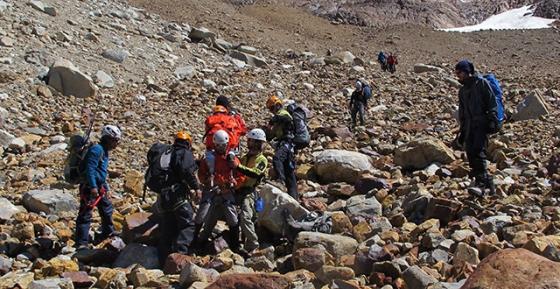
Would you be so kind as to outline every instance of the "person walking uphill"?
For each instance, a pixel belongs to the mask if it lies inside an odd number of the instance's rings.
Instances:
[[[122,135],[121,131],[118,127],[111,125],[105,125],[102,130],[100,142],[92,146],[88,149],[83,162],[83,166],[84,177],[79,186],[80,198],[80,205],[78,215],[76,221],[76,229],[75,236],[76,246],[80,249],[87,248],[89,243],[89,231],[92,219],[92,212],[95,207],[98,208],[101,219],[101,234],[98,238],[99,241],[115,235],[115,230],[112,217],[113,211],[113,207],[109,197],[109,187],[107,183],[109,160],[109,152],[117,147]]]
[[[194,215],[193,209],[189,201],[189,190],[198,190],[199,186],[195,173],[197,166],[191,148],[192,137],[187,132],[179,131],[176,135],[173,145],[157,143],[151,147],[148,156],[149,167],[146,173],[146,185],[158,194],[159,225],[160,235],[158,247],[160,263],[163,265],[168,255],[174,251],[185,255],[191,253],[191,244],[194,239],[195,224],[193,219]]]
[[[261,129],[253,129],[247,135],[247,141],[248,153],[241,158],[239,162],[233,162],[232,165],[236,171],[238,186],[236,190],[236,195],[241,211],[239,218],[242,235],[245,240],[244,249],[249,254],[259,248],[258,236],[255,231],[255,226],[253,220],[255,213],[255,203],[257,199],[256,187],[265,175],[268,164],[267,158],[263,154],[263,145],[266,141],[266,133]]]
[[[367,102],[370,97],[371,99],[372,92],[370,86],[365,83],[361,80],[357,80],[355,84],[355,89],[350,98],[349,109],[351,114],[352,128],[356,127],[357,120],[357,116],[359,116],[360,125],[363,126],[365,125],[365,115],[367,108]]]
[[[463,85],[459,91],[459,113],[460,131],[456,142],[465,149],[471,170],[469,176],[475,179],[475,185],[469,189],[470,193],[481,196],[485,194],[485,189],[487,189],[491,195],[495,194],[495,190],[493,179],[489,174],[487,168],[487,159],[486,148],[488,141],[488,134],[495,132],[499,123],[497,115],[497,105],[495,97],[490,85],[485,79],[476,74],[474,66],[469,60],[462,60],[455,66],[455,73],[459,81]]]
[[[293,119],[289,112],[283,107],[283,103],[281,99],[274,94],[267,101],[266,105],[270,112],[274,114],[268,125],[268,131],[270,132],[267,136],[268,141],[273,141],[273,146],[275,149],[275,153],[273,157],[273,167],[276,179],[285,184],[288,194],[297,200],[299,197],[297,190],[297,186],[295,156],[295,147],[293,142],[294,136],[294,128]]]

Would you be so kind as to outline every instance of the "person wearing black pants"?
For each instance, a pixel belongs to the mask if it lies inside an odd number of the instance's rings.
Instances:
[[[267,139],[272,142],[272,146],[276,149],[273,158],[273,166],[274,172],[278,181],[284,183],[288,194],[297,200],[300,198],[297,189],[296,166],[295,157],[295,149],[293,141],[294,137],[294,128],[293,119],[289,112],[284,108],[282,100],[273,94],[267,101],[266,105],[269,111],[274,114],[269,123],[268,128]]]
[[[486,163],[487,159],[486,149],[488,141],[488,136],[490,132],[495,131],[498,124],[497,117],[497,106],[494,94],[489,84],[486,80],[475,73],[474,65],[469,60],[461,60],[454,69],[459,82],[464,85],[460,88],[459,95],[459,110],[460,132],[457,140],[458,144],[465,149],[471,170],[469,176],[475,179],[475,185],[469,188],[469,192],[476,195],[481,196],[485,195],[485,190],[488,190],[490,195],[495,195],[495,188],[493,180],[488,172]]]
[[[192,253],[191,245],[195,237],[194,211],[189,201],[189,190],[199,190],[199,184],[195,176],[195,172],[197,168],[194,156],[191,150],[191,137],[187,132],[179,131],[176,136],[175,141],[169,152],[155,159],[156,165],[163,165],[162,170],[167,172],[167,184],[158,191],[159,221],[160,237],[158,243],[158,248],[160,263],[163,265],[167,257],[170,253],[175,252],[186,255]]]

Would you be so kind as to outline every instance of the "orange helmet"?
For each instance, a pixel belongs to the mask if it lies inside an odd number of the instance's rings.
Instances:
[[[282,100],[277,96],[275,95],[273,95],[267,100],[266,105],[269,110],[270,110],[275,106],[279,104],[282,104]]]
[[[226,107],[219,105],[215,105],[213,109],[213,113],[228,113],[228,111]]]
[[[188,142],[191,143],[192,141],[191,135],[187,132],[183,131],[178,131],[176,135],[176,139],[183,140]]]

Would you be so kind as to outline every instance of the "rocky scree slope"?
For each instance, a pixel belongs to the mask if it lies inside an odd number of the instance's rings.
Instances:
[[[452,63],[430,61],[431,65],[419,64],[393,75],[382,74],[371,59],[356,57],[349,51],[335,51],[332,56],[297,50],[260,52],[253,47],[227,43],[227,35],[171,21],[119,1],[66,1],[0,1],[0,48],[2,52],[0,75],[1,150],[0,229],[0,287],[67,288],[93,285],[97,288],[156,287],[169,284],[186,288],[224,288],[255,282],[267,288],[405,288],[458,288],[475,269],[478,263],[493,252],[498,252],[489,266],[512,266],[523,256],[528,266],[543,262],[537,254],[555,261],[543,265],[558,271],[559,223],[558,164],[545,169],[559,139],[558,122],[559,92],[554,88],[555,78],[499,68],[508,110],[516,121],[507,123],[503,132],[490,143],[491,171],[496,175],[499,197],[480,200],[466,194],[468,183],[465,155],[446,146],[454,138],[457,82],[452,79]],[[178,129],[187,129],[194,133],[196,153],[202,153],[201,141],[203,122],[217,94],[228,94],[252,127],[260,125],[271,116],[262,108],[268,95],[277,90],[305,105],[314,113],[309,123],[313,133],[312,145],[297,156],[301,204],[267,184],[260,190],[268,201],[281,205],[258,217],[263,230],[277,232],[282,221],[280,211],[286,206],[296,217],[312,209],[332,216],[333,234],[303,233],[291,244],[263,239],[263,249],[255,257],[245,259],[229,250],[206,256],[172,256],[163,269],[156,264],[155,247],[158,230],[153,228],[153,195],[149,195],[146,204],[140,201],[146,149],[155,141],[169,141]],[[95,249],[75,254],[71,238],[75,225],[77,198],[75,188],[69,187],[61,178],[67,138],[82,128],[79,111],[87,106],[97,113],[96,132],[105,123],[118,123],[126,136],[113,155],[110,175],[117,227],[123,230],[122,239],[101,243]],[[346,127],[349,118],[345,105],[356,77],[363,77],[381,87],[370,104],[368,125],[350,133]],[[531,253],[521,251],[500,255],[503,248],[527,248]],[[466,285],[493,282],[484,279],[467,281]],[[487,276],[483,265],[473,276]],[[534,282],[550,282],[549,277],[535,277]],[[219,233],[227,229],[221,225],[215,229]],[[526,107],[515,109],[525,99]],[[271,147],[265,153],[271,158]]]

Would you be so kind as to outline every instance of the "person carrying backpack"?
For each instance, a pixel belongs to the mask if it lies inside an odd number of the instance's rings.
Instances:
[[[355,128],[357,122],[356,117],[359,116],[360,125],[363,126],[365,125],[365,113],[367,109],[367,102],[370,97],[371,99],[371,87],[360,80],[357,80],[355,84],[355,89],[350,98],[349,106],[348,106],[351,114],[352,128]]]
[[[107,182],[109,161],[109,152],[117,147],[122,136],[122,132],[117,126],[111,125],[105,125],[102,130],[100,142],[89,147],[83,161],[80,165],[84,174],[79,186],[80,200],[79,210],[76,222],[75,242],[78,249],[83,249],[88,247],[89,243],[89,231],[92,219],[93,208],[97,207],[101,218],[101,234],[98,239],[101,240],[116,235],[112,217],[113,211],[113,206],[110,200],[109,193],[109,187]]]
[[[396,66],[398,63],[396,56],[395,56],[391,53],[390,53],[387,59],[387,63],[388,69],[390,73],[395,73],[396,71]]]
[[[215,151],[215,168],[213,179],[214,183],[212,185],[210,170],[206,161],[201,161],[198,176],[200,181],[204,187],[204,192],[197,214],[195,221],[196,225],[197,243],[197,247],[207,241],[218,221],[223,215],[230,230],[230,237],[228,244],[232,250],[236,251],[239,247],[239,223],[234,194],[234,190],[237,183],[234,177],[234,172],[232,163],[239,161],[235,154],[227,149],[230,142],[229,134],[223,130],[219,130],[213,136],[213,140]]]
[[[236,171],[238,186],[236,189],[236,195],[241,211],[239,218],[242,236],[245,238],[244,250],[250,254],[259,247],[258,237],[255,230],[253,219],[255,215],[255,203],[258,198],[256,190],[257,185],[260,183],[261,179],[265,177],[268,164],[267,158],[263,155],[263,146],[266,141],[266,133],[261,129],[256,128],[250,131],[247,135],[247,141],[248,153],[241,158],[239,162],[231,162]]]
[[[383,51],[380,51],[378,55],[378,62],[380,63],[382,71],[386,71],[387,69],[387,57]]]
[[[192,137],[187,132],[179,131],[176,135],[173,145],[154,144],[148,153],[149,159],[149,167],[146,173],[146,182],[158,195],[158,208],[160,213],[158,221],[160,236],[158,244],[159,260],[162,265],[170,253],[177,252],[185,255],[191,253],[190,247],[194,237],[195,226],[193,220],[194,214],[193,209],[189,201],[189,190],[199,191],[199,185],[195,173],[197,166],[191,148]]]
[[[210,174],[210,183],[213,184],[214,166],[215,161],[214,150],[213,135],[220,130],[227,132],[229,136],[229,143],[227,148],[227,152],[238,149],[240,137],[246,133],[246,129],[244,120],[241,125],[242,118],[236,117],[230,114],[226,107],[217,104],[213,109],[213,113],[205,119],[205,126],[206,132],[204,138],[206,147],[205,160],[208,166]]]
[[[230,115],[236,119],[238,126],[238,130],[239,138],[243,136],[247,133],[247,129],[245,121],[235,108],[232,107],[230,100],[226,97],[227,96],[221,95],[216,98],[215,106],[221,106],[225,107]]]
[[[297,187],[295,155],[294,136],[294,126],[293,119],[289,112],[284,108],[282,100],[274,94],[267,100],[266,105],[268,110],[275,115],[269,120],[267,139],[272,142],[275,149],[275,153],[273,157],[273,167],[276,179],[285,185],[288,194],[297,200],[299,197]]]
[[[495,189],[493,178],[489,175],[486,162],[487,158],[486,148],[489,134],[497,132],[500,124],[498,119],[496,98],[489,82],[475,72],[474,66],[469,60],[462,60],[455,67],[455,73],[459,81],[463,85],[459,91],[459,113],[460,131],[456,141],[457,145],[465,149],[471,170],[469,176],[475,179],[474,186],[469,187],[469,193],[479,196],[485,195],[485,190],[488,190],[490,195],[495,195]]]

